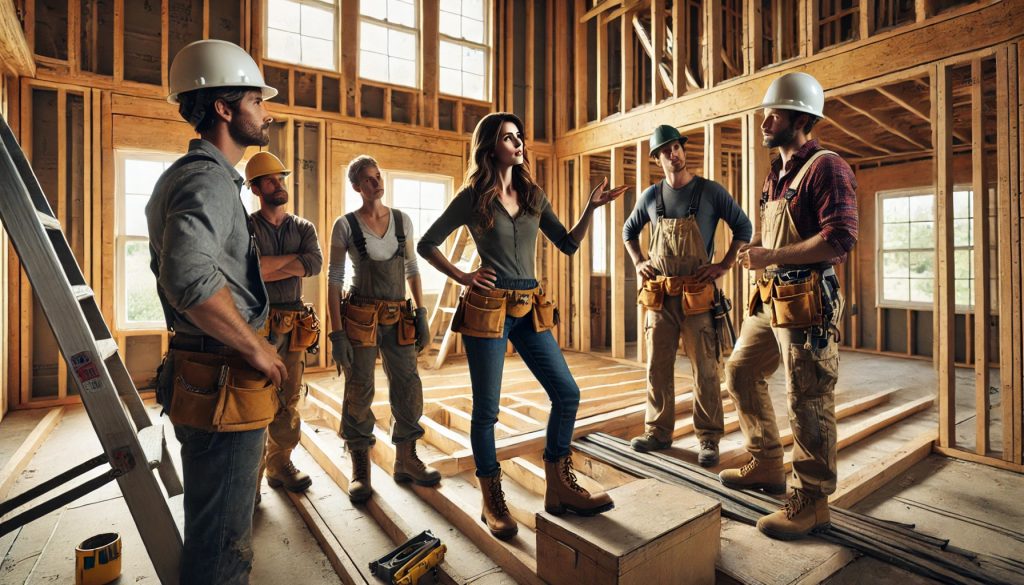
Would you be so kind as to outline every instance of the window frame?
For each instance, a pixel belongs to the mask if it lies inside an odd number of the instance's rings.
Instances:
[[[359,43],[356,56],[357,62],[356,66],[358,79],[372,84],[382,84],[402,88],[417,90],[423,90],[422,29],[423,14],[421,1],[417,0],[412,1],[415,20],[413,28],[407,26],[360,13],[358,25]],[[361,30],[364,22],[379,26],[388,30],[395,30],[413,35],[415,48],[413,64],[415,84],[410,86],[390,79],[390,66],[389,69],[389,79],[385,80],[374,79],[363,75],[361,69],[362,60],[361,56],[363,51]],[[390,53],[384,52],[385,57],[391,59]]]
[[[462,38],[455,38],[441,32],[439,23],[438,30],[438,69],[436,73],[438,77],[438,94],[444,96],[459,99],[475,101],[483,103],[491,103],[494,84],[491,73],[493,66],[492,60],[494,39],[491,23],[493,18],[494,4],[493,0],[482,0],[483,4],[483,19],[484,43],[482,44]],[[484,94],[483,98],[478,98],[444,92],[440,87],[440,71],[442,67],[440,59],[441,42],[448,42],[458,46],[481,50],[484,52]],[[460,67],[459,71],[463,71]]]
[[[334,33],[332,41],[333,45],[332,58],[334,65],[330,68],[310,64],[300,61],[296,62],[269,55],[269,4],[271,0],[263,0],[262,7],[262,29],[263,34],[262,47],[263,59],[268,61],[321,71],[340,72],[341,67],[340,34],[340,0],[331,0],[330,7],[333,13],[333,20],[332,29]],[[285,0],[296,4],[313,6],[319,8],[326,8],[328,3],[322,0]],[[299,36],[303,36],[300,31]]]

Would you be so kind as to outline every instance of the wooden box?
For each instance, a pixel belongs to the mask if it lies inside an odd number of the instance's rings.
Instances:
[[[616,584],[653,585],[665,583],[682,584],[706,584],[715,582],[715,564],[720,544],[720,503],[686,488],[646,478],[609,491],[615,503],[615,509],[601,515],[587,518],[569,514],[558,517],[545,513],[537,513],[537,575],[552,585],[597,585]]]

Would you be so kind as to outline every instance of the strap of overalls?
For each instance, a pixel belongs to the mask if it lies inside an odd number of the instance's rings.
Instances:
[[[398,244],[398,249],[396,254],[405,257],[405,246],[406,236],[404,230],[404,224],[400,212],[396,209],[392,209],[393,220],[395,227],[395,233]]]
[[[707,180],[702,177],[694,176],[693,180],[694,184],[691,196],[691,202],[687,212],[687,217],[692,217],[696,215],[702,198],[702,193]],[[665,207],[662,189],[663,181],[659,181],[655,186],[656,208],[656,216],[658,220],[665,216]]]
[[[785,196],[786,202],[791,201],[796,194],[802,181],[814,162],[823,156],[828,155],[840,156],[836,153],[826,149],[822,149],[815,152],[800,169],[787,188]],[[763,210],[769,200],[769,193],[763,190],[760,205]]]
[[[365,261],[368,257],[366,249],[366,240],[354,212],[349,212],[345,217],[349,224],[351,233],[354,240],[354,244],[358,250],[361,261]]]

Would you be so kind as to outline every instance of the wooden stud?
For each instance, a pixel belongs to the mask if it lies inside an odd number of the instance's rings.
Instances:
[[[535,127],[537,123],[535,119],[535,78],[536,74],[535,61],[535,48],[536,24],[535,3],[531,0],[527,0],[525,6],[526,36],[525,42],[526,46],[524,52],[526,57],[524,65],[525,102],[524,107],[527,140],[532,142],[536,133]]]
[[[574,54],[575,62],[574,66],[575,98],[575,127],[579,129],[584,127],[588,122],[587,108],[588,98],[588,76],[587,72],[588,68],[587,50],[588,27],[584,24],[576,21],[574,39],[575,43]],[[575,0],[575,14],[582,14],[585,10],[585,0]]]
[[[876,0],[859,0],[859,39],[862,40],[869,38],[874,32],[875,11],[875,4]]]
[[[358,84],[359,32],[361,19],[360,14],[360,0],[346,0],[340,4],[340,36],[341,58],[341,84],[342,92],[341,99],[342,105],[341,110],[343,115],[353,117],[361,116],[360,107],[360,92]],[[348,107],[350,98],[352,100],[354,111]]]
[[[650,38],[651,50],[650,54],[651,62],[652,103],[656,104],[662,101],[665,96],[664,88],[660,80],[661,58],[665,48],[665,37],[666,33],[664,3],[660,1],[651,1],[651,25]]]
[[[585,237],[574,257],[578,267],[577,307],[578,347],[579,351],[586,352],[592,351],[591,340],[591,297],[592,255],[591,237]],[[591,156],[582,156],[577,161],[578,176],[576,193],[572,194],[577,203],[576,208],[582,210],[589,192],[588,186],[591,181]]]
[[[935,349],[933,353],[938,370],[939,410],[939,444],[944,447],[954,446],[956,433],[955,402],[954,339],[955,331],[954,322],[955,316],[952,202],[953,194],[952,137],[949,129],[953,123],[952,94],[953,90],[951,66],[941,65],[935,68],[933,79],[933,142],[935,146],[936,224],[937,239],[936,294],[935,325],[934,329]]]
[[[934,11],[934,0],[915,0],[915,22],[922,22],[931,16]]]
[[[722,12],[723,6],[721,2],[703,2],[705,29],[705,35],[708,41],[705,46],[705,63],[707,64],[704,79],[705,88],[713,87],[724,79],[724,65],[722,57],[723,44],[722,31]]]
[[[635,61],[633,29],[631,23],[632,19],[627,12],[619,17],[621,67],[620,72],[620,91],[619,112],[625,113],[633,109],[635,98],[635,89],[637,85],[634,78],[635,72]]]
[[[891,123],[887,123],[871,112],[852,103],[847,99],[843,97],[836,97],[835,100],[850,109],[867,118],[888,132],[897,136],[907,142],[922,150],[927,150],[928,146],[914,139],[905,133],[894,127]]]
[[[764,67],[765,61],[763,46],[763,16],[761,0],[745,0],[744,3],[746,24],[745,29],[747,33],[746,39],[747,45],[746,56],[744,66],[744,73],[748,75],[757,71]],[[771,14],[777,19],[777,11]],[[780,45],[776,39],[775,46]]]
[[[56,114],[57,134],[57,173],[58,177],[57,194],[57,203],[53,212],[61,222],[64,233],[68,235],[77,227],[72,224],[72,219],[67,212],[68,207],[67,202],[69,196],[67,188],[68,166],[67,148],[68,138],[67,93],[65,89],[57,89],[57,110]],[[59,349],[56,356],[58,392],[58,397],[63,400],[68,394],[68,378],[67,365]],[[38,322],[32,321],[35,328],[50,327],[44,319]]]
[[[566,99],[551,99],[554,117],[553,136],[560,136],[569,131],[569,120],[572,114],[572,103]],[[569,60],[565,58],[556,58],[553,65],[554,81],[553,86],[549,86],[549,90],[560,93],[568,90],[572,81],[569,77]],[[552,21],[555,31],[568,31],[568,10],[569,4],[565,2],[549,2],[554,12]],[[568,44],[568,34],[554,34],[554,49],[552,56],[557,55],[562,56],[570,54]],[[568,94],[560,94],[564,96]]]
[[[974,238],[973,256],[974,272],[974,312],[976,316],[973,332],[970,327],[965,328],[967,340],[974,339],[976,434],[976,452],[980,455],[986,455],[989,445],[990,401],[988,391],[990,382],[989,369],[988,325],[991,301],[989,287],[990,272],[989,253],[990,249],[988,180],[985,159],[983,83],[982,60],[976,58],[972,63],[972,154],[973,230]]]
[[[609,64],[608,31],[607,22],[600,16],[597,20],[596,33],[596,51],[597,105],[596,109],[598,122],[607,117],[610,111],[609,96],[609,78],[608,74]]]
[[[688,0],[672,0],[672,19],[673,25],[671,33],[673,41],[672,46],[672,84],[674,97],[680,97],[686,93],[688,85],[687,75],[688,69],[688,45],[687,8]],[[658,76],[655,70],[653,77]]]
[[[440,13],[439,0],[423,0],[422,7],[422,24],[420,32],[421,55],[422,65],[419,117],[420,125],[437,130],[438,126],[437,116],[439,85],[439,21]]]
[[[648,140],[638,140],[635,144],[635,158],[636,162],[635,183],[635,192],[638,199],[651,183],[650,166],[648,152]],[[647,352],[645,336],[645,309],[638,304],[636,309],[637,313],[636,329],[637,349],[636,360],[641,363],[647,363]],[[650,229],[642,231],[640,240],[641,250],[647,253]]]
[[[616,358],[625,358],[625,316],[626,306],[625,273],[627,269],[625,261],[625,251],[619,235],[626,219],[625,214],[624,196],[620,197],[608,205],[610,245],[608,251],[608,259],[611,264],[610,270],[611,302],[611,342],[612,356]],[[623,147],[614,147],[610,154],[610,186],[618,186],[625,183],[625,151]]]
[[[124,83],[124,28],[125,24],[124,19],[124,2],[127,0],[113,0],[114,4],[113,9],[114,13],[113,18],[114,43],[113,50],[113,76],[115,83]]]

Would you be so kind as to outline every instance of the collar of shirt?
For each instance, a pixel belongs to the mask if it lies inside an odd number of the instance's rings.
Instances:
[[[244,179],[232,165],[227,160],[222,151],[210,142],[200,138],[190,140],[189,145],[189,151],[193,151],[198,150],[211,157],[220,165],[225,168],[235,183],[241,188],[244,184]]]
[[[791,156],[785,167],[785,177],[788,179],[796,174],[795,173],[816,151],[822,149],[816,139],[812,139],[807,141],[798,151]],[[768,174],[766,187],[770,189],[769,196],[769,200],[775,199],[778,188],[781,180],[780,175],[782,168],[782,158],[779,156],[772,160]]]

